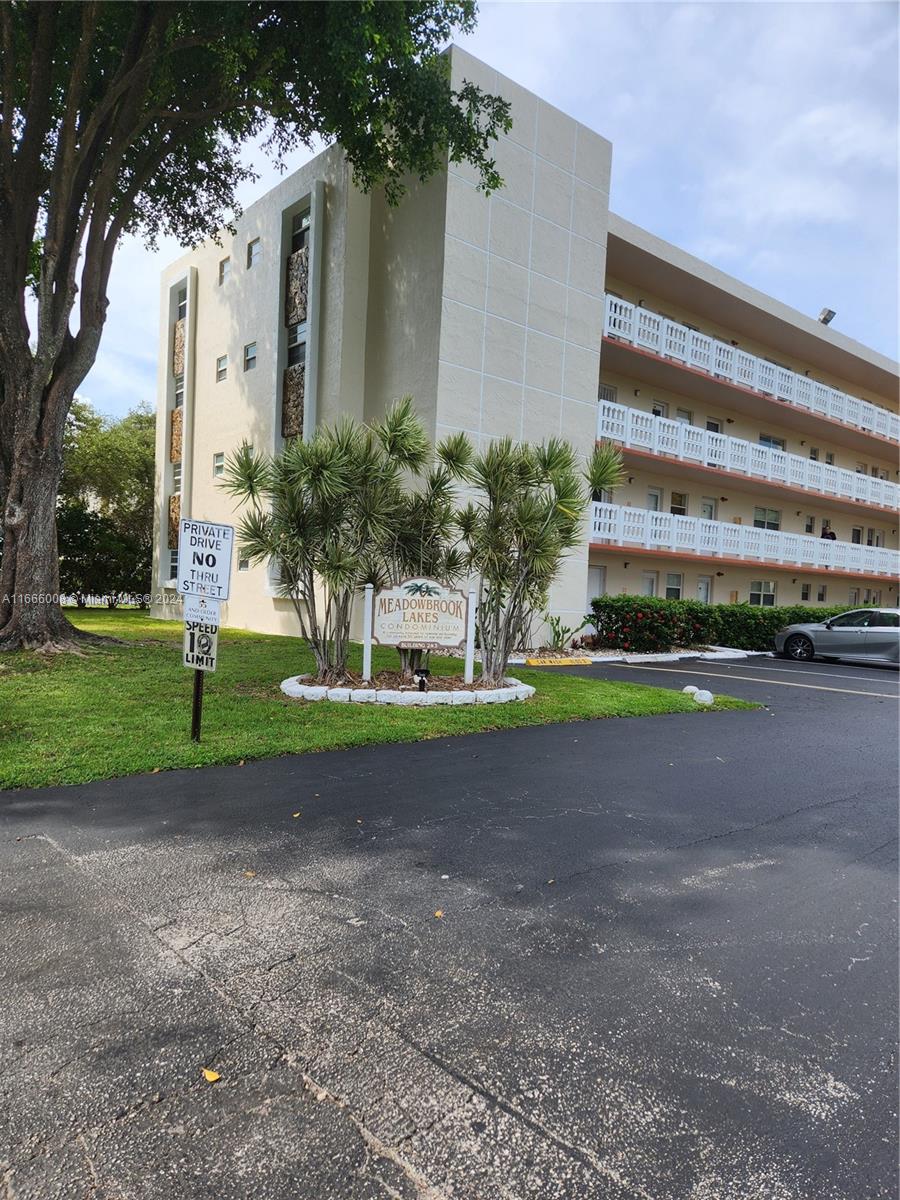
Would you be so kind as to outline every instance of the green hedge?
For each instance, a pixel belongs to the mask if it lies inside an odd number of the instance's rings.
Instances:
[[[675,600],[641,596],[603,596],[592,600],[592,612],[586,618],[597,630],[599,648],[622,649],[640,652],[665,652],[677,646],[686,647],[714,644],[748,650],[772,650],[774,634],[788,624],[824,620],[847,610],[848,606],[814,608],[807,606],[767,607],[745,604],[708,605],[697,601]]]
[[[641,652],[662,652],[677,646],[708,644],[715,641],[714,606],[688,600],[668,600],[656,597],[632,596],[604,596],[592,600],[592,612],[587,619],[597,628],[599,648],[622,649]]]

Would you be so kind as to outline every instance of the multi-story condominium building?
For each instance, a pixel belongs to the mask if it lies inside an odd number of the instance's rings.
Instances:
[[[514,127],[497,144],[496,160],[506,186],[489,199],[477,190],[474,171],[457,163],[389,209],[382,196],[356,190],[339,146],[332,146],[243,212],[235,229],[176,261],[163,275],[159,374],[156,584],[160,590],[174,586],[178,515],[232,522],[234,503],[219,485],[226,456],[244,440],[268,453],[344,413],[365,421],[379,417],[396,397],[411,393],[432,436],[465,430],[477,444],[502,435],[536,441],[561,434],[586,455],[598,437],[622,446],[628,480],[613,495],[594,497],[581,546],[567,560],[549,601],[551,610],[578,625],[590,597],[604,592],[654,594],[719,602],[839,604],[897,603],[898,364],[748,287],[609,212],[611,143],[457,48],[450,51],[453,80],[470,79],[511,100]],[[266,570],[236,559],[224,621],[234,626],[285,632],[296,629],[291,605],[278,597]]]

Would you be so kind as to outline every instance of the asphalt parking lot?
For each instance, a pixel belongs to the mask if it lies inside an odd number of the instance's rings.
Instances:
[[[857,701],[849,699],[864,697],[889,704],[900,697],[900,672],[895,668],[853,663],[818,660],[806,663],[798,663],[774,657],[759,656],[740,660],[682,660],[676,663],[615,664],[565,669],[569,673],[670,687],[680,690],[689,684],[763,704],[803,711],[822,709],[826,712],[840,712],[842,706]]]
[[[768,704],[768,708],[535,728],[0,795],[0,1179],[5,1200],[733,1200],[853,1200],[895,1197],[896,1067],[897,678],[889,670],[760,660],[591,669],[596,673],[679,688],[692,681]]]

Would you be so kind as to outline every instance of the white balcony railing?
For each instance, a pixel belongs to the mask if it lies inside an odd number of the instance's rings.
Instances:
[[[713,432],[608,401],[600,401],[598,413],[598,437],[663,456],[716,468],[829,496],[894,509],[900,506],[900,487],[894,483],[720,433]]]
[[[593,503],[592,540],[669,551],[678,556],[691,554],[822,569],[827,568],[870,576],[896,577],[900,566],[900,551],[817,538],[813,536],[770,530],[643,509],[600,503]]]
[[[605,308],[604,334],[705,372],[712,376],[879,436],[896,441],[900,440],[900,416],[878,406],[851,396],[820,382],[782,367],[644,308],[607,294]]]

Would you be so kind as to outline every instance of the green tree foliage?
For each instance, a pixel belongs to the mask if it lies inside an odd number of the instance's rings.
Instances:
[[[579,543],[590,494],[617,486],[622,476],[621,456],[609,442],[597,446],[583,470],[571,445],[557,438],[537,447],[504,439],[494,442],[474,460],[470,473],[477,490],[476,497],[459,513],[459,524],[466,550],[466,567],[476,576],[479,605],[477,626],[482,655],[482,677],[498,685],[505,675],[509,656],[528,623],[530,613],[542,610],[565,555]]]
[[[365,426],[347,419],[318,429],[308,443],[295,438],[274,458],[259,455],[245,444],[227,459],[222,487],[248,506],[238,525],[238,536],[242,555],[276,570],[279,594],[292,601],[303,638],[314,654],[319,681],[335,684],[345,677],[353,602],[360,589],[369,581],[382,580],[395,562],[411,551],[400,526],[409,510],[406,501],[407,479],[429,470],[431,451],[426,433],[408,397],[394,404],[381,422]]]
[[[0,649],[68,641],[76,635],[55,603],[23,606],[15,597],[58,591],[54,525],[66,418],[76,390],[94,363],[105,323],[108,281],[117,244],[124,233],[141,234],[151,246],[163,233],[193,245],[219,229],[235,208],[235,189],[253,174],[240,158],[243,144],[264,134],[275,157],[318,136],[341,142],[358,185],[367,190],[382,185],[390,203],[398,201],[410,179],[425,180],[449,160],[471,162],[487,191],[500,183],[490,151],[495,135],[510,125],[508,104],[467,82],[454,89],[441,51],[455,31],[468,32],[476,21],[474,0],[384,0],[219,2],[59,3],[49,0],[0,3],[3,64],[0,73],[0,491],[6,548],[0,585]],[[30,289],[37,293],[36,318],[30,324],[25,300]]]
[[[150,577],[151,555],[147,545],[119,528],[112,519],[76,500],[61,504],[57,515],[60,567],[60,586],[63,594],[74,597],[78,606],[83,607],[92,599],[103,599],[109,607],[115,607],[125,598],[134,597],[141,607],[145,607]]]
[[[155,415],[147,405],[140,405],[120,419],[103,418],[83,399],[76,398],[69,413],[65,433],[65,454],[60,486],[60,500],[94,504],[100,512],[111,519],[119,531],[149,545],[152,541],[155,476]]]

